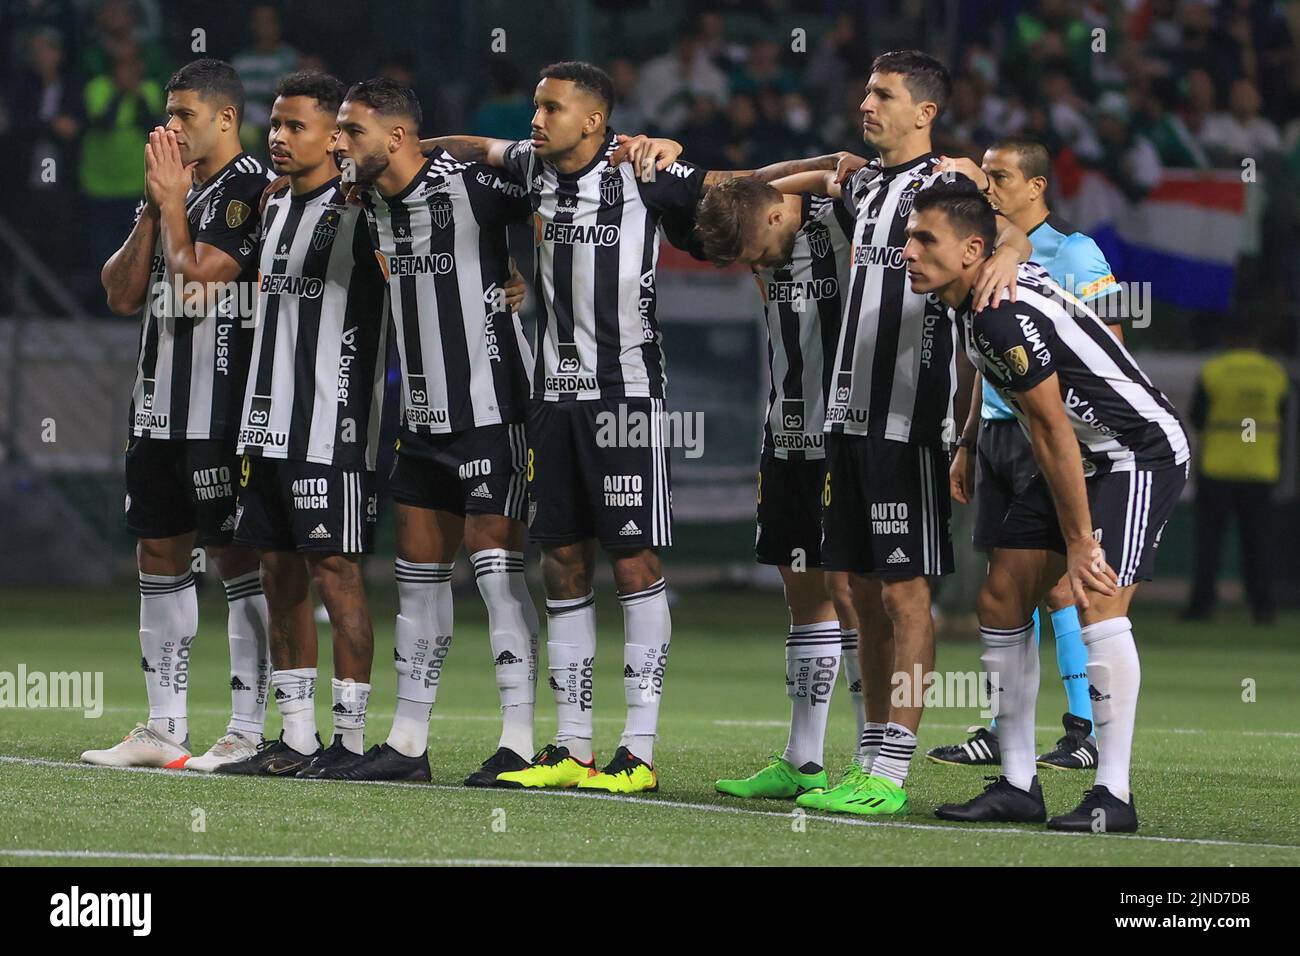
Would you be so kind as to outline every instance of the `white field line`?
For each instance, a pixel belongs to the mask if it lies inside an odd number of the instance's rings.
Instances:
[[[559,861],[546,861],[483,859],[357,857],[160,853],[50,850],[34,848],[8,850],[0,848],[0,857],[28,859],[122,860],[190,863],[203,862],[270,864],[274,863],[303,864],[433,866],[499,867],[549,867],[572,866],[626,867],[637,866],[671,866],[675,864],[642,864],[600,863],[590,864]]]
[[[528,797],[550,797],[574,799],[605,800],[662,808],[763,817],[776,817],[788,822],[793,819],[793,812],[759,810],[715,804],[706,804],[619,795],[590,794],[572,790],[476,790],[460,786],[418,783],[375,781],[371,782],[349,782],[349,786],[378,786],[422,790],[454,791],[462,794],[487,793],[499,798],[507,794]],[[930,831],[969,836],[1014,835],[1044,838],[1090,838],[1093,834],[1079,834],[1019,827],[998,827],[988,828],[861,819],[857,817],[810,814],[805,817],[810,822],[859,827]],[[223,781],[242,779],[234,776],[192,773],[154,768],[93,767],[85,763],[0,755],[0,763],[68,769],[173,775]],[[1135,834],[1110,834],[1104,839],[1175,844],[1289,850],[1300,853],[1300,845],[1261,843],[1193,838],[1164,837]],[[340,784],[330,781],[304,780],[309,785],[329,786]]]

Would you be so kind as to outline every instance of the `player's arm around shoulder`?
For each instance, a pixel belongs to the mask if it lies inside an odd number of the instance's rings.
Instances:
[[[506,151],[518,144],[514,141],[487,137],[463,135],[451,135],[424,139],[420,141],[421,152],[426,156],[441,148],[459,162],[481,162],[497,168],[506,168]]]

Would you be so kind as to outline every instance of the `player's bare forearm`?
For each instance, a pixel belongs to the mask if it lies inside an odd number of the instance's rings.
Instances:
[[[455,159],[461,162],[482,162],[499,168],[503,166],[506,148],[513,145],[512,141],[479,136],[459,135],[451,135],[420,140],[421,151],[427,155],[437,148],[442,148]]]
[[[973,443],[977,437],[979,422],[981,414],[983,394],[983,379],[981,373],[975,368],[971,384],[969,405],[961,436]]]
[[[1046,380],[1023,394],[1022,405],[1026,411],[1034,457],[1051,491],[1062,533],[1067,544],[1091,538],[1092,529],[1090,512],[1079,444],[1066,416],[1060,396],[1057,377],[1053,374]]]
[[[812,193],[829,195],[833,198],[839,198],[842,189],[834,180],[834,171],[810,171],[783,177],[771,182],[772,186],[785,194],[803,194]]]
[[[773,163],[756,170],[753,174],[764,182],[770,183],[776,180],[802,173],[825,171],[834,171],[846,154],[841,152],[819,156]]]
[[[101,269],[101,283],[107,295],[107,305],[117,315],[126,315],[139,311],[147,300],[149,280],[152,274],[152,259],[159,232],[159,221],[157,212],[146,206],[124,243],[107,261]]]
[[[1020,262],[1028,261],[1032,254],[1032,245],[1026,233],[1005,217],[999,215],[997,218],[998,228],[995,247],[1008,246],[1016,251]]]
[[[951,430],[958,433],[950,438],[965,434],[972,410],[978,416],[978,393],[972,393],[971,383],[978,373],[964,352],[959,350],[956,359],[957,380],[955,387],[954,416]]]

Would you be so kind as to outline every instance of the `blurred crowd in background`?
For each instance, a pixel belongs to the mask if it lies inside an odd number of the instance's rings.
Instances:
[[[582,0],[553,4],[409,1],[349,11],[343,5],[282,2],[179,3],[148,0],[3,0],[4,95],[0,105],[0,162],[12,197],[2,211],[42,258],[81,272],[86,309],[105,312],[92,279],[128,228],[143,185],[142,141],[164,114],[163,86],[173,69],[194,56],[195,27],[202,27],[207,54],[229,59],[240,70],[249,96],[242,138],[261,157],[276,79],[293,69],[323,68],[350,82],[372,74],[391,76],[415,88],[425,104],[426,133],[464,132],[519,139],[527,134],[536,68],[549,60],[581,56],[604,65],[616,86],[615,129],[669,135],[684,143],[687,157],[709,168],[742,168],[841,148],[864,152],[858,106],[874,55],[911,45],[943,56],[954,74],[953,98],[936,131],[936,149],[975,158],[997,137],[1016,131],[1042,137],[1056,157],[1057,169],[1096,169],[1136,202],[1171,168],[1238,169],[1250,158],[1262,187],[1258,234],[1243,250],[1235,311],[1257,314],[1273,347],[1294,351],[1300,278],[1300,0],[1006,0],[897,0],[689,3]],[[1162,345],[1217,345],[1216,321],[1183,321]],[[498,22],[505,52],[492,51]],[[574,41],[546,42],[555,30]]]

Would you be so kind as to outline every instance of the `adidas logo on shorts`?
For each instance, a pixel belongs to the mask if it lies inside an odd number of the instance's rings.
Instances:
[[[329,539],[331,536],[327,528],[321,523],[316,526],[308,535],[309,539],[317,540],[324,539]]]
[[[471,492],[470,497],[491,499],[492,495],[485,482],[481,484]]]
[[[619,536],[632,536],[641,534],[641,531],[634,521],[630,520],[619,530]]]
[[[894,550],[886,559],[886,564],[897,564],[906,563],[910,560],[900,547]]]
[[[232,531],[236,528],[236,518],[234,514],[230,515],[227,515],[220,528],[220,532]]]

